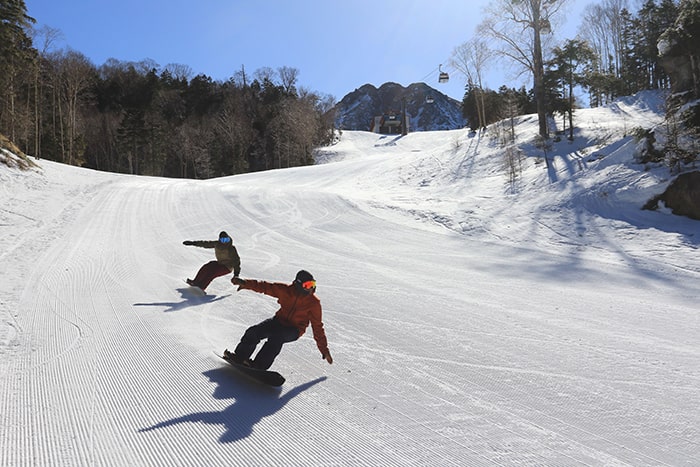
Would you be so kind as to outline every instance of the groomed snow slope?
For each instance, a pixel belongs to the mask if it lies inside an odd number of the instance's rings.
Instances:
[[[185,181],[107,174],[41,161],[42,171],[20,172],[0,165],[0,270],[0,466],[295,465],[634,465],[696,465],[700,455],[700,259],[700,223],[666,213],[638,210],[645,200],[665,187],[669,173],[663,168],[646,171],[632,163],[633,140],[621,138],[630,128],[659,123],[659,114],[648,100],[625,100],[610,108],[580,111],[577,144],[555,144],[551,171],[530,151],[514,184],[504,174],[502,151],[489,134],[470,137],[466,131],[414,133],[402,138],[346,131],[340,143],[323,151],[316,166],[243,175],[208,181]],[[274,314],[276,300],[247,291],[237,292],[225,277],[213,281],[207,297],[194,296],[182,282],[213,256],[210,251],[181,245],[185,239],[214,239],[221,229],[231,233],[242,257],[242,276],[289,282],[301,267],[316,275],[334,365],[323,362],[309,331],[300,341],[286,345],[273,367],[288,378],[280,391],[246,381],[212,353],[235,346],[246,327]],[[526,117],[517,126],[524,149],[535,128],[534,117]]]

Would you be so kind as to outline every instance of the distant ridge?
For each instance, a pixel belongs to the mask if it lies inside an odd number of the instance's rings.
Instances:
[[[453,130],[465,127],[467,123],[461,112],[461,103],[438,91],[424,83],[414,83],[405,88],[398,83],[388,82],[377,88],[370,84],[366,84],[348,94],[334,107],[336,127],[345,130],[370,131],[373,118],[384,114],[390,111],[401,112],[402,104],[402,99],[406,98],[406,110],[409,116],[409,132],[422,131]]]

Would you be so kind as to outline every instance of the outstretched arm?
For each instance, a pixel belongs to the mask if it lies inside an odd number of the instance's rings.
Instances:
[[[183,240],[183,245],[191,246],[195,246],[205,248],[215,248],[218,242],[216,241],[206,241],[202,240],[196,241],[185,240],[184,242]]]
[[[255,292],[278,298],[282,295],[287,286],[286,284],[275,282],[269,282],[261,280],[251,279],[245,279],[235,276],[230,281],[235,285],[239,285],[238,290],[245,289],[251,290]]]

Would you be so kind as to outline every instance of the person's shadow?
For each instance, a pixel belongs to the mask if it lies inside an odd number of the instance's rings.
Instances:
[[[149,427],[140,429],[140,433],[184,423],[204,423],[214,425],[222,425],[226,430],[218,440],[223,443],[234,442],[248,437],[252,432],[255,425],[262,419],[279,411],[293,398],[302,392],[327,379],[327,377],[321,377],[298,386],[280,396],[281,392],[275,388],[266,388],[242,375],[236,373],[234,369],[222,367],[204,372],[205,377],[218,384],[212,396],[217,399],[236,399],[234,403],[222,411],[204,412],[194,413],[158,423]]]
[[[190,288],[179,288],[176,290],[180,293],[182,300],[178,302],[163,302],[141,303],[134,303],[134,306],[150,306],[167,307],[163,312],[170,312],[180,310],[189,307],[196,306],[221,300],[230,296],[230,294],[220,296],[210,295],[198,295],[193,293]]]

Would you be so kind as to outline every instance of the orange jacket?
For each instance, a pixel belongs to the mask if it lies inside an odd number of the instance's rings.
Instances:
[[[247,278],[241,288],[250,290],[277,298],[281,308],[274,314],[281,324],[288,326],[293,326],[297,328],[301,337],[310,323],[312,328],[313,336],[322,355],[328,354],[327,340],[322,321],[322,310],[319,298],[314,294],[303,294],[297,291],[294,284],[274,283]]]

